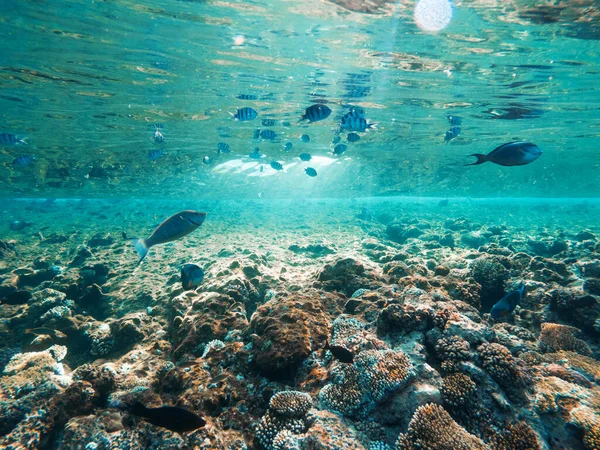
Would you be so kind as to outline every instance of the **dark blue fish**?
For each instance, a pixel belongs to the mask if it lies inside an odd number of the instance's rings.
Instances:
[[[14,167],[25,167],[31,164],[32,164],[35,159],[35,157],[34,156],[26,155],[22,155],[14,159],[13,164]]]
[[[340,129],[345,130],[363,132],[371,128],[376,128],[376,123],[368,123],[366,119],[362,117],[358,117],[351,115],[347,114],[341,118]]]
[[[208,156],[204,156],[203,159],[203,163],[207,165],[212,163],[212,159]]]
[[[283,168],[282,164],[276,161],[272,161],[271,163],[270,161],[270,167],[274,169],[275,170],[279,171],[283,170]]]
[[[364,108],[357,106],[351,106],[349,110],[342,118],[351,118],[349,117],[356,118],[361,118],[366,119],[366,112]]]
[[[28,226],[30,226],[33,224],[24,221],[16,220],[10,223],[10,229],[14,231],[18,231],[22,230]]]
[[[518,289],[507,294],[493,306],[490,312],[491,317],[497,320],[512,314],[516,307],[522,299],[524,294],[525,287],[522,283]]]
[[[14,145],[19,143],[24,144],[26,144],[25,140],[19,138],[15,135],[11,133],[1,133],[0,136],[0,145]]]
[[[303,161],[310,161],[312,158],[310,154],[306,153],[303,153],[299,155],[299,158]]]
[[[332,110],[325,105],[321,104],[314,104],[307,108],[304,115],[301,117],[300,121],[307,120],[312,123],[318,121],[326,119],[331,114]]]
[[[204,276],[204,272],[202,268],[195,264],[188,263],[183,266],[181,270],[181,279],[182,285],[184,290],[191,290],[197,288],[202,283]]]
[[[148,422],[156,426],[162,427],[174,432],[181,433],[195,430],[204,426],[206,422],[203,418],[183,408],[164,406],[157,408],[148,408],[137,401],[131,406],[130,413],[143,418]]]
[[[150,151],[149,151],[147,156],[150,161],[155,161],[161,158],[166,154],[164,151],[160,150],[152,150]]]
[[[238,109],[235,114],[230,113],[236,120],[241,121],[248,121],[252,120],[256,118],[258,114],[258,112],[252,108],[248,107],[243,107],[245,108]]]
[[[345,144],[339,144],[335,146],[333,152],[336,155],[342,155],[347,149],[347,145]]]
[[[447,143],[458,136],[461,132],[461,128],[456,126],[453,126],[445,133],[444,142]]]
[[[258,96],[253,94],[239,94],[235,97],[242,100],[257,100],[258,98]]]
[[[534,144],[520,141],[518,142],[507,143],[498,147],[488,154],[475,154],[469,155],[477,158],[477,161],[466,165],[478,165],[488,161],[504,166],[516,166],[529,164],[541,156],[542,150]]]
[[[458,126],[462,125],[462,118],[458,116],[450,115],[451,116],[447,116],[447,118],[451,126]]]
[[[293,146],[292,142],[289,142],[289,141],[285,143],[283,147],[285,151],[290,151],[293,147]]]
[[[257,147],[255,147],[251,152],[249,155],[250,158],[255,159],[259,159],[263,156],[260,152],[259,148]]]
[[[264,167],[262,164],[259,168],[259,172],[262,173],[264,171]]]
[[[165,139],[164,140],[164,136],[158,128],[156,128],[154,134],[154,141],[158,143],[163,143]]]
[[[311,177],[316,177],[317,175],[317,171],[313,168],[309,167],[304,169],[306,174]]]
[[[341,136],[338,135],[334,137],[332,141],[332,144],[338,144],[341,140]]]
[[[303,134],[301,137],[302,142],[306,143],[310,142],[310,136],[306,134]]]
[[[262,119],[262,126],[269,127],[274,126],[276,123],[277,122],[273,119]]]
[[[221,153],[229,153],[231,152],[230,147],[227,143],[221,142],[220,141],[217,145],[219,155]]]
[[[354,143],[359,141],[360,140],[360,136],[356,133],[349,133],[347,136],[347,141],[351,143]]]
[[[272,130],[263,130],[262,132],[261,130],[260,136],[264,139],[274,140],[277,136],[277,134]]]
[[[291,125],[292,124],[288,121],[284,121],[280,124],[285,127],[290,127]]]

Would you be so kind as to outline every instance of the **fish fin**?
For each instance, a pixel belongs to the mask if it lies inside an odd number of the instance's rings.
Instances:
[[[231,117],[235,117],[235,114],[230,112],[229,110],[228,113]]]
[[[140,258],[138,262],[139,265],[146,256],[147,254],[149,249],[146,244],[146,241],[143,239],[132,239],[133,243],[134,241],[134,246],[137,253]]]
[[[486,156],[487,155],[481,154],[472,154],[467,156],[469,157],[473,156],[477,158],[477,161],[473,163],[465,164],[466,166],[477,165],[481,164],[487,161]]]
[[[367,125],[367,129],[371,129],[376,130],[377,128],[378,123],[370,123],[368,124]]]
[[[25,141],[29,138],[26,137],[24,138],[18,139],[18,141],[16,142],[26,145],[27,145],[29,144]]]

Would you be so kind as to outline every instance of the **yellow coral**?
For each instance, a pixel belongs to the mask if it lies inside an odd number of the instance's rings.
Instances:
[[[458,407],[467,404],[470,400],[476,389],[475,383],[466,375],[462,373],[453,373],[443,378],[443,386],[441,391],[444,403],[454,407]]]
[[[400,434],[396,446],[397,450],[415,450],[419,449],[438,450],[450,449],[455,450],[486,450],[487,446],[477,437],[469,433],[454,421],[450,415],[439,405],[430,403],[422,406],[417,409],[411,420],[406,434]]]
[[[542,349],[548,352],[554,352],[562,350],[570,351],[574,351],[582,355],[590,356],[592,353],[588,345],[583,341],[575,337],[575,333],[580,332],[577,328],[560,324],[550,323],[543,323],[541,326],[541,333],[539,338],[540,346]]]

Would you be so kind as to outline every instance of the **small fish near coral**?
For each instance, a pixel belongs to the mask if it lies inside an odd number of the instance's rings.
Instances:
[[[134,242],[135,248],[140,258],[138,264],[145,258],[149,250],[152,246],[171,242],[179,239],[189,234],[202,225],[206,217],[206,213],[188,210],[173,215],[162,222],[153,232],[148,239],[131,238]]]
[[[349,364],[353,363],[354,359],[354,354],[349,350],[344,347],[337,345],[330,345],[329,340],[324,344],[323,350],[329,350],[332,354],[334,358],[343,363]]]
[[[182,433],[192,431],[202,427],[206,424],[205,419],[186,409],[178,407],[164,406],[157,408],[149,408],[136,401],[131,407],[129,411],[133,415],[141,417],[147,422],[159,427],[165,428],[173,432]]]
[[[539,147],[532,143],[522,142],[518,141],[504,144],[498,147],[488,154],[472,154],[468,157],[474,156],[478,160],[470,164],[466,164],[467,166],[478,165],[488,161],[503,166],[517,166],[530,164],[541,156],[542,151]]]
[[[202,282],[204,278],[204,270],[197,265],[192,263],[188,263],[183,266],[181,270],[181,278],[182,286],[184,290],[191,290],[197,288]]]
[[[508,316],[513,313],[516,307],[520,302],[524,295],[525,287],[522,283],[518,289],[511,292],[506,295],[500,300],[494,304],[490,312],[491,317],[496,320],[501,319]]]

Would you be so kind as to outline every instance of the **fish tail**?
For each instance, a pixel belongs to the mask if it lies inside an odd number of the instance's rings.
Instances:
[[[29,144],[25,141],[29,138],[26,137],[25,138],[21,138],[16,142],[26,145],[27,145]]]
[[[135,249],[138,254],[140,258],[138,262],[138,265],[145,258],[149,250],[148,246],[146,245],[146,241],[143,239],[139,239],[135,238],[137,239],[131,239],[133,240]]]
[[[376,130],[377,128],[378,123],[371,123],[367,125],[367,129],[371,129]]]
[[[467,164],[465,164],[466,166],[477,165],[481,164],[487,161],[486,156],[487,155],[481,154],[472,154],[467,156],[469,157],[473,156],[477,158],[477,161],[473,163]]]

